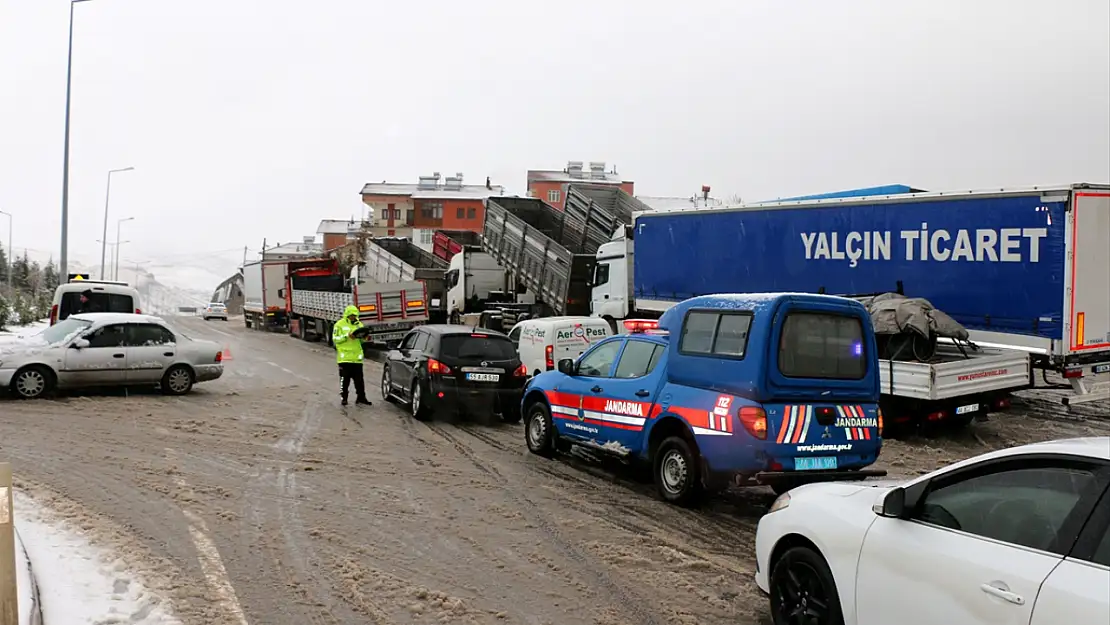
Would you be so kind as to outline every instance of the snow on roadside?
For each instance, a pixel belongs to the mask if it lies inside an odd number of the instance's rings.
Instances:
[[[93,546],[82,530],[65,521],[55,519],[51,513],[22,492],[15,491],[16,526],[38,582],[44,622],[50,625],[102,625],[108,623],[126,623],[134,625],[181,625],[171,614],[168,602],[150,593],[122,561],[106,550]],[[26,612],[21,598],[20,611]]]
[[[49,326],[49,321],[43,320],[20,326],[11,325],[7,326],[4,330],[0,330],[0,338],[25,336],[29,336],[37,334]]]
[[[31,615],[34,608],[30,572],[27,557],[19,536],[17,534],[15,549],[17,596],[19,625],[28,625],[32,623]]]

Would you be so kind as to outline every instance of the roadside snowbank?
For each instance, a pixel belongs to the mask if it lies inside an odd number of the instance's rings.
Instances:
[[[16,569],[17,597],[19,613],[19,625],[34,625],[35,621],[30,618],[36,607],[33,601],[32,584],[27,557],[19,536],[16,535]]]
[[[168,603],[152,595],[128,569],[125,563],[104,550],[93,546],[81,530],[66,522],[53,519],[49,511],[38,506],[32,499],[17,490],[14,504],[17,529],[37,580],[42,608],[43,622],[49,625],[101,625],[109,623],[126,623],[130,625],[180,625],[179,621],[170,615]],[[21,590],[20,613],[28,613],[31,603],[28,588],[26,592]]]
[[[49,326],[49,321],[43,320],[20,326],[9,325],[6,329],[0,331],[0,338],[24,336],[30,336],[38,333]]]

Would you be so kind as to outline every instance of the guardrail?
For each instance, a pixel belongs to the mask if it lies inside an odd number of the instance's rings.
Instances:
[[[20,620],[19,615],[15,550],[16,548],[14,522],[12,477],[11,466],[7,463],[0,463],[0,624],[18,624]]]

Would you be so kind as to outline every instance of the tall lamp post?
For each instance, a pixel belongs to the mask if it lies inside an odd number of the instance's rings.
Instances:
[[[108,218],[108,212],[110,197],[111,175],[114,173],[130,171],[134,170],[134,167],[122,168],[108,171],[106,196],[104,214],[104,219],[102,241],[101,275],[100,276],[101,280],[105,279],[106,267],[107,236]]]
[[[72,70],[73,34],[73,19],[74,11],[73,7],[76,3],[90,1],[88,0],[70,0],[69,29],[69,38],[67,64],[65,114],[64,137],[63,172],[61,220],[61,243],[59,277],[63,281],[68,279],[68,199],[70,128],[71,82]]]
[[[13,217],[11,213],[1,210],[0,211],[0,215],[5,215],[8,219],[8,229],[7,264],[7,281],[9,294],[12,292],[12,276],[14,264],[13,257],[14,252],[12,248]]]
[[[117,232],[115,249],[114,250],[115,254],[113,274],[113,280],[119,281],[119,269],[120,247],[122,244],[120,241],[120,230],[122,223],[134,220],[134,217],[128,217],[117,221]]]

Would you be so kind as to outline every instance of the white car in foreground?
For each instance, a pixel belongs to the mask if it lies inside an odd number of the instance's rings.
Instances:
[[[36,334],[0,343],[0,387],[7,387],[17,398],[32,399],[46,395],[58,388],[121,386],[159,386],[166,394],[183,395],[189,392],[195,383],[218,379],[223,373],[222,354],[219,346],[209,341],[191,339],[173,330],[160,318],[146,315],[118,313],[75,314]]]
[[[759,523],[756,540],[758,586],[769,595],[775,625],[1079,625],[1110,624],[1110,436],[1045,442],[988,453],[902,483],[823,483],[802,486],[780,496]]]

